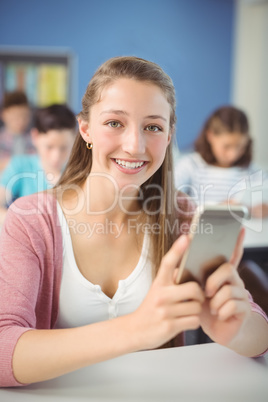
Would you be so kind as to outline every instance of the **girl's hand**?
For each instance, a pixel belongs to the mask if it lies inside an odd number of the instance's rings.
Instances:
[[[228,263],[222,264],[207,280],[205,288],[206,300],[203,305],[203,309],[201,315],[201,325],[205,333],[214,341],[227,347],[233,339],[237,336],[240,330],[249,317],[251,310],[247,292],[241,279],[237,271],[237,268],[243,253],[243,249],[244,229],[242,229],[238,238],[233,255]]]
[[[174,275],[176,269],[189,243],[188,237],[183,235],[176,241],[162,260],[158,273],[146,297],[140,306],[132,315],[132,324],[138,340],[138,345],[139,349],[149,349],[158,347],[165,343],[174,337],[179,333],[188,329],[197,329],[200,325],[200,314],[204,300],[204,295],[202,289],[197,283],[191,282],[179,285],[175,284]]]

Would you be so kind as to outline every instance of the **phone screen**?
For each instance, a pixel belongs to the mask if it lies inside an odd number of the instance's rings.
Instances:
[[[213,207],[207,207],[201,211],[198,210],[193,219],[191,224],[190,231],[191,242],[183,257],[179,268],[176,283],[182,283],[192,281],[197,281],[203,288],[209,275],[223,263],[229,260],[233,252],[243,219],[247,213],[246,207],[238,206],[230,208],[226,206],[215,206]]]

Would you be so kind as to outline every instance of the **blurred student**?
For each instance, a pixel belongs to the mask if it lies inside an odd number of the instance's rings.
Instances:
[[[175,182],[176,188],[189,194],[198,205],[227,203],[231,204],[242,203],[246,205],[254,217],[264,217],[268,215],[268,204],[257,202],[252,205],[250,197],[250,188],[254,189],[260,184],[257,180],[268,181],[264,172],[252,163],[252,148],[253,142],[251,138],[248,119],[244,112],[232,106],[223,106],[214,111],[206,120],[195,143],[195,152],[179,158],[175,166]],[[267,296],[268,278],[259,265],[252,261],[243,260],[238,267],[239,274],[253,297],[266,312],[268,312]],[[207,341],[207,337],[199,330],[199,342]],[[244,189],[245,184],[249,190]]]
[[[75,136],[76,122],[76,118],[74,114],[67,106],[55,104],[48,107],[37,110],[34,119],[34,127],[32,130],[32,140],[37,151],[37,155],[18,155],[13,157],[6,168],[3,172],[0,181],[0,224],[3,222],[7,208],[14,200],[20,197],[48,189],[54,186],[59,179],[67,161]]]
[[[178,189],[191,195],[199,205],[223,203],[250,203],[250,199],[243,201],[243,195],[246,189],[250,190],[251,186],[255,187],[266,181],[265,173],[252,163],[252,141],[249,131],[249,123],[246,114],[242,111],[232,106],[225,106],[219,108],[212,113],[205,122],[199,136],[195,142],[195,152],[181,158],[177,163],[175,167],[175,184]],[[260,202],[254,205],[247,205],[251,210],[252,216],[259,217],[263,217],[268,215],[268,204]]]
[[[0,130],[0,172],[4,169],[9,161],[11,156],[21,154],[36,153],[32,142],[30,132],[31,110],[27,97],[24,92],[18,91],[13,92],[7,92],[4,97],[1,107],[1,118],[3,125]]]

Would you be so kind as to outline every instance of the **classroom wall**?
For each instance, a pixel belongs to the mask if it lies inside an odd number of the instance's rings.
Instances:
[[[69,47],[77,57],[77,95],[74,101],[76,112],[80,111],[80,102],[88,81],[97,67],[108,58],[117,55],[134,55],[149,59],[160,64],[173,79],[177,93],[177,113],[178,117],[177,132],[179,148],[185,150],[190,147],[207,115],[217,106],[231,102],[231,76],[234,11],[234,0],[228,0],[75,0],[48,0],[44,1],[28,0],[1,0],[0,5],[0,45],[51,47]]]
[[[251,134],[254,140],[254,161],[268,170],[268,137],[267,133],[268,125],[268,26],[268,0],[237,0],[235,16],[236,24],[234,54],[234,64],[232,101],[236,106],[245,110],[250,120]]]

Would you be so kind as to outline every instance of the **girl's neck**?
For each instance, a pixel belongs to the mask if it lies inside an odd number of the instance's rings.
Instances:
[[[85,198],[85,203],[88,214],[97,215],[107,218],[114,221],[124,221],[130,217],[137,218],[140,214],[141,209],[139,204],[137,191],[133,192],[123,193],[110,181],[109,181],[104,177],[91,177],[90,174],[82,186],[82,192]]]

